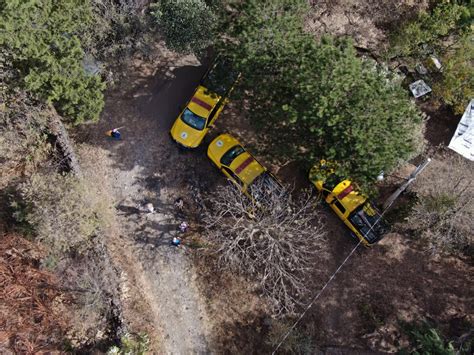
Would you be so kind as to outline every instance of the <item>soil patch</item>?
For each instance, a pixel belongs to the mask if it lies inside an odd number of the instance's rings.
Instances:
[[[323,1],[315,0],[311,2],[313,11],[306,20],[306,27],[308,31],[319,37],[325,34],[330,34],[337,37],[342,36],[348,36],[353,38],[356,46],[363,49],[376,50],[380,50],[387,38],[387,30],[392,29],[398,25],[401,21],[415,16],[421,10],[428,8],[429,1],[425,0],[420,1],[410,0],[381,1],[377,0],[339,0]]]
[[[454,114],[450,108],[443,105],[438,105],[433,102],[433,99],[419,104],[420,109],[428,115],[428,119],[426,123],[426,131],[425,136],[429,143],[434,147],[442,145],[447,146],[454,134],[459,123],[461,117]]]
[[[207,162],[203,147],[193,151],[183,151],[169,138],[169,131],[180,110],[190,97],[207,68],[207,64],[203,65],[192,56],[179,56],[166,50],[162,44],[156,50],[156,57],[152,64],[136,59],[132,61],[120,86],[107,93],[106,104],[99,123],[79,128],[75,133],[75,139],[95,149],[102,157],[99,162],[105,170],[104,185],[110,185],[116,208],[116,226],[107,238],[107,245],[111,256],[122,272],[121,283],[124,318],[127,328],[137,332],[144,331],[149,334],[153,351],[160,353],[200,353],[209,351],[209,320],[206,313],[205,303],[196,285],[196,273],[187,248],[173,248],[170,243],[182,218],[173,208],[173,203],[178,196],[182,196],[189,205],[192,201],[193,189],[209,189],[218,175]],[[122,139],[118,141],[105,136],[105,132],[116,127],[121,127]],[[152,203],[156,211],[152,213],[145,213],[144,206],[148,203]]]

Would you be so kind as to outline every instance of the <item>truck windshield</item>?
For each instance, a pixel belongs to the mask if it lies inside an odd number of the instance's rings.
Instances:
[[[198,115],[193,112],[188,108],[186,108],[183,112],[181,119],[187,124],[193,128],[199,130],[203,130],[205,126],[206,122],[206,119]]]
[[[325,188],[331,191],[335,188],[335,186],[339,184],[342,180],[334,173],[333,173],[329,175],[324,182],[324,188]]]
[[[239,145],[236,145],[228,150],[222,157],[220,161],[222,165],[229,166],[235,158],[241,154],[245,151],[243,147]]]

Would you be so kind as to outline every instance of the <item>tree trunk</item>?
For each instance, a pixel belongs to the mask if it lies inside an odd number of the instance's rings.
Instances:
[[[71,141],[64,125],[61,120],[61,118],[53,108],[48,125],[49,131],[53,137],[55,141],[57,149],[59,153],[62,157],[61,161],[66,170],[77,176],[82,176],[82,172]]]

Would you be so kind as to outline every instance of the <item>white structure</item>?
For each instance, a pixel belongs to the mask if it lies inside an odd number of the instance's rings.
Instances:
[[[459,123],[455,133],[448,146],[451,149],[455,151],[470,160],[474,162],[474,99],[472,99],[465,111]]]

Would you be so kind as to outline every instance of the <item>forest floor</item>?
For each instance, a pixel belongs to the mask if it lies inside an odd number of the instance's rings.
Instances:
[[[108,243],[112,256],[123,271],[124,317],[132,329],[141,329],[150,333],[155,353],[223,352],[253,353],[270,350],[265,340],[273,322],[252,282],[217,268],[211,258],[199,250],[171,247],[170,242],[182,217],[177,216],[172,204],[178,196],[184,198],[187,211],[193,211],[195,191],[211,193],[215,185],[226,181],[209,163],[205,153],[206,143],[221,131],[229,131],[245,142],[255,135],[247,118],[240,116],[232,105],[224,112],[217,127],[198,150],[181,150],[168,136],[170,127],[206,69],[193,57],[175,58],[169,53],[163,53],[169,60],[156,67],[138,60],[129,68],[128,75],[115,90],[108,92],[106,104],[100,123],[80,128],[75,135],[76,141],[98,151],[106,171],[104,183],[109,184],[116,201],[117,217],[116,233],[111,233]],[[472,291],[465,285],[472,284],[473,266],[466,260],[453,257],[440,259],[429,254],[408,236],[390,234],[376,247],[371,249],[359,248],[321,298],[311,309],[303,323],[306,334],[322,348],[369,349],[376,351],[395,351],[406,339],[401,332],[400,322],[430,318],[455,335],[464,333],[473,313]],[[329,235],[326,250],[317,257],[312,279],[307,281],[313,292],[318,291],[354,246],[341,223],[330,211],[323,209]],[[301,187],[309,187],[305,173],[292,162],[279,169],[272,168],[283,181]],[[120,141],[109,140],[104,131],[120,126],[123,135]],[[150,201],[158,211],[152,215],[140,210]],[[184,218],[191,223],[191,234],[195,232],[193,222],[200,216],[188,215]]]
[[[231,132],[253,151],[257,136],[248,117],[243,117],[236,103],[231,103],[224,111],[216,127],[197,150],[184,151],[170,139],[169,129],[209,65],[191,56],[180,56],[167,51],[160,44],[155,62],[133,60],[124,72],[123,79],[106,93],[106,105],[99,123],[82,126],[70,134],[81,149],[90,153],[88,162],[81,161],[83,169],[104,171],[100,184],[113,195],[116,209],[115,223],[106,234],[108,251],[120,273],[121,311],[126,327],[135,332],[145,331],[150,337],[152,353],[182,354],[197,353],[267,353],[273,350],[270,334],[279,322],[271,317],[253,281],[216,267],[215,256],[190,246],[175,248],[169,244],[183,218],[190,223],[190,233],[184,236],[185,243],[197,234],[195,203],[196,191],[211,194],[216,184],[225,183],[225,179],[209,162],[205,152],[208,142],[220,132]],[[394,352],[407,342],[403,327],[404,322],[428,320],[437,325],[447,337],[459,337],[473,331],[474,299],[472,289],[474,270],[472,259],[451,256],[442,258],[429,253],[412,236],[391,233],[372,249],[360,247],[306,315],[298,329],[300,341],[309,340],[329,354],[362,354]],[[312,1],[314,12],[307,20],[307,28],[317,36],[323,33],[352,36],[360,49],[379,50],[386,41],[386,30],[394,26],[394,19],[413,15],[415,9],[426,8],[428,1],[420,0],[381,1],[377,0],[333,0],[329,1]],[[317,293],[355,245],[342,224],[330,211],[323,207],[316,212],[324,213],[328,234],[327,246],[314,262],[314,272],[307,282],[312,294]],[[449,112],[434,107],[429,100],[419,105],[429,116],[426,137],[431,147],[448,144],[457,123]],[[265,157],[257,157],[285,183],[309,189],[306,173],[294,162],[265,161]],[[44,278],[54,281],[52,276],[37,271],[39,262],[36,257],[18,261],[44,284]],[[105,131],[122,126],[122,140],[116,141],[105,136]],[[16,256],[12,251],[24,249],[5,245],[1,257],[5,262]],[[184,216],[178,214],[172,204],[178,196],[185,200]],[[150,201],[157,211],[148,215],[142,209]],[[47,324],[58,329],[63,319],[59,316]],[[30,294],[39,294],[36,289],[20,284]],[[0,332],[0,347],[6,334]],[[19,279],[11,277],[13,287]]]
[[[195,192],[211,193],[215,185],[226,181],[209,163],[205,153],[207,143],[220,132],[231,132],[252,150],[257,136],[247,117],[243,117],[233,102],[225,109],[216,127],[197,150],[183,151],[170,139],[169,129],[207,68],[192,57],[179,57],[161,48],[156,67],[150,62],[134,61],[117,87],[107,93],[106,106],[99,123],[82,127],[74,133],[76,141],[97,151],[107,172],[103,182],[110,185],[116,202],[117,216],[115,233],[110,233],[108,244],[115,261],[122,269],[124,316],[131,329],[147,331],[152,341],[152,351],[159,353],[259,353],[271,351],[269,334],[278,322],[270,316],[252,281],[220,269],[207,253],[187,247],[179,249],[170,246],[170,241],[182,219],[172,207],[177,196],[185,199],[186,211],[193,211]],[[472,260],[455,257],[440,258],[430,254],[411,236],[391,233],[372,249],[359,248],[304,319],[299,329],[301,333],[327,352],[358,353],[362,350],[372,353],[394,352],[408,341],[402,327],[405,322],[427,319],[434,322],[447,336],[457,337],[466,333],[473,321],[473,294],[469,286],[474,281]],[[357,47],[371,50],[380,48],[380,44],[386,42],[385,30],[393,24],[393,13],[412,13],[414,8],[426,6],[426,2],[409,1],[389,2],[351,0],[351,5],[341,1],[314,1],[315,14],[307,20],[308,29],[319,35],[321,31],[354,37]],[[314,262],[315,267],[312,279],[307,281],[313,293],[318,291],[355,245],[338,219],[330,211],[321,208],[327,224],[328,238],[326,248]],[[427,137],[432,147],[447,143],[457,125],[426,101],[421,107],[431,117],[427,124]],[[303,188],[309,187],[305,171],[301,171],[295,162],[267,162],[267,166],[284,182]],[[122,125],[122,141],[112,141],[103,132]],[[140,209],[150,201],[158,211],[153,214],[144,214]],[[191,235],[196,233],[193,223],[200,216],[188,214],[185,219],[191,223]],[[335,27],[334,18],[348,23]],[[383,16],[372,16],[373,11],[379,11]],[[372,12],[366,10],[372,4]]]
[[[421,10],[426,10],[429,6],[430,1],[426,0],[394,0],[390,1],[370,0],[310,0],[312,10],[306,19],[306,29],[318,37],[328,33],[334,36],[349,36],[354,40],[354,44],[359,48],[371,51],[380,51],[388,42],[387,33],[397,27],[401,21],[414,17]]]
[[[457,338],[470,333],[474,316],[474,294],[469,286],[474,280],[474,266],[471,257],[441,256],[430,253],[417,237],[400,231],[389,234],[375,246],[369,249],[360,246],[306,315],[298,331],[315,346],[327,353],[356,354],[360,351],[385,352],[395,352],[402,346],[408,346],[408,338],[404,323],[430,321],[442,330],[447,337]],[[221,351],[228,350],[232,352],[247,353],[271,352],[272,348],[260,340],[265,339],[272,344],[271,327],[277,323],[264,313],[244,313],[235,319],[230,312],[222,328]],[[356,244],[342,223],[328,208],[322,206],[314,213],[322,213],[328,235],[326,247],[314,260],[314,269],[311,279],[307,280],[311,290],[306,302],[322,288]],[[425,102],[420,106],[429,116],[426,135],[429,151],[436,151],[439,144],[447,144],[454,131],[453,117],[439,114],[433,108],[433,103]],[[236,107],[231,106],[216,127],[223,132],[226,127],[232,127],[232,134],[256,151],[258,146],[257,138],[248,119],[238,115]],[[282,182],[298,189],[310,188],[306,172],[298,166],[298,162],[288,162],[280,167],[274,162],[269,165]],[[395,173],[399,178],[391,178],[384,188],[386,194],[392,193],[403,178],[408,177],[414,166],[408,164]],[[394,213],[398,221],[408,208],[409,198],[402,195],[389,213]],[[208,287],[208,296],[219,299],[219,289],[225,288],[225,281],[220,281],[220,287]],[[232,298],[222,310],[236,303]],[[447,151],[445,157],[449,159],[456,153]],[[258,159],[265,162],[263,157]]]

